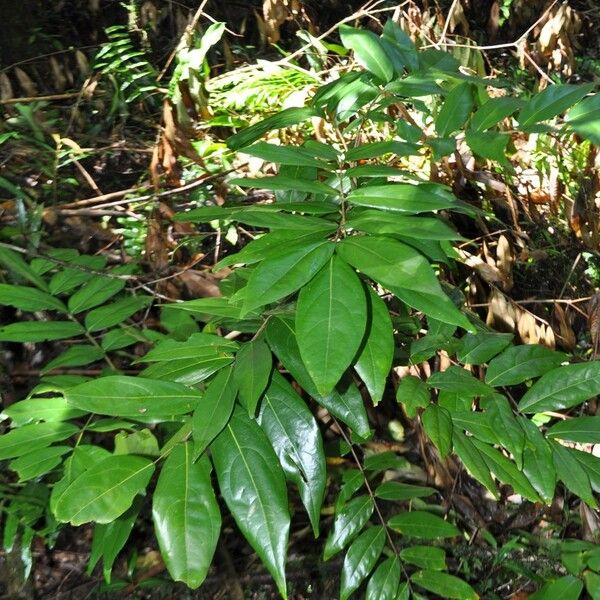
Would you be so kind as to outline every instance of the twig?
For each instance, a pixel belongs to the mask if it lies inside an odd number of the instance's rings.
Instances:
[[[572,265],[558,297],[558,299],[561,299],[572,276],[582,256],[582,255],[581,251],[577,256]]]
[[[0,105],[10,105],[20,103],[29,103],[37,101],[53,101],[69,99],[79,96],[81,92],[77,91],[78,92],[71,92],[59,94],[54,94],[42,96],[34,96],[14,98],[0,100]]]
[[[438,42],[439,45],[446,45],[445,42],[446,35],[448,31],[451,18],[455,9],[457,4],[458,4],[459,0],[453,0],[452,5],[451,5],[444,23],[444,26]]]

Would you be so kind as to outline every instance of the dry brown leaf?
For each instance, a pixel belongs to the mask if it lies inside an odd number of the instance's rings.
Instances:
[[[600,294],[594,294],[588,304],[588,327],[590,332],[592,343],[592,359],[596,359],[600,357]]]
[[[33,81],[26,72],[19,67],[15,67],[14,72],[17,79],[26,96],[30,96],[30,97],[38,95],[38,89]]]
[[[571,351],[575,349],[577,342],[576,335],[571,325],[568,317],[565,311],[560,304],[555,303],[553,309],[552,318],[554,329],[557,329],[559,344],[564,350]]]
[[[5,72],[0,72],[0,100],[4,101],[14,98],[14,94],[11,82],[8,76]]]
[[[584,502],[580,502],[580,513],[582,524],[582,536],[583,540],[595,543],[600,543],[600,517],[597,510],[591,508]]]
[[[535,319],[531,313],[525,311],[521,311],[517,319],[517,331],[524,344],[535,344],[539,343],[540,333]],[[545,337],[545,331],[541,334]]]

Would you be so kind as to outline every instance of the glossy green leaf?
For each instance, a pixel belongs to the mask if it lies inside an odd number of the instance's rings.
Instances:
[[[276,175],[272,176],[267,176],[252,178],[236,178],[229,181],[230,185],[238,185],[244,187],[258,188],[272,190],[277,190],[286,191],[291,190],[313,194],[337,195],[336,190],[322,182],[303,179],[298,179],[282,175]],[[290,223],[294,220],[290,218]]]
[[[540,498],[535,490],[521,471],[519,471],[515,464],[491,446],[473,437],[472,441],[475,446],[480,452],[489,468],[501,482],[511,485],[515,492],[534,502],[540,502]]]
[[[57,500],[54,509],[55,516],[58,521],[79,525],[91,521],[102,523],[108,523],[123,514],[131,505],[136,495],[144,492],[154,471],[154,465],[150,460],[137,456],[124,455],[120,456],[110,456],[93,465],[70,484]]]
[[[365,291],[357,275],[344,261],[336,257],[332,258],[300,292],[296,312],[296,329],[299,351],[305,365],[319,393],[325,395],[331,392],[351,363],[360,346],[365,331],[367,319],[367,311]]]
[[[388,526],[404,535],[414,537],[426,539],[434,539],[452,537],[460,535],[460,531],[453,525],[440,517],[428,512],[420,511],[414,511],[397,514],[388,521]]]
[[[471,127],[479,131],[483,131],[498,124],[504,119],[513,114],[516,110],[522,106],[522,100],[509,96],[491,98],[484,103],[474,114],[470,122]]]
[[[498,498],[498,491],[490,472],[490,470],[484,458],[477,448],[469,438],[455,428],[453,432],[453,452],[460,458],[470,475],[486,487],[495,498]]]
[[[377,405],[383,397],[387,379],[392,366],[395,345],[392,322],[386,304],[372,288],[367,286],[367,329],[354,367],[369,391],[373,404]]]
[[[326,242],[314,242],[300,249],[289,252],[282,252],[279,257],[262,261],[252,272],[245,290],[244,311],[248,312],[255,308],[274,302],[294,292],[309,282],[320,269],[325,265],[332,255],[335,248],[334,244]]]
[[[569,448],[569,455],[575,458],[584,469],[589,479],[591,486],[596,493],[600,493],[600,458],[590,453]]]
[[[596,416],[585,416],[583,417],[577,417],[559,422],[552,426],[547,432],[547,437],[551,438],[555,438],[577,442],[599,444],[600,442],[600,417]]]
[[[368,419],[361,394],[355,385],[344,381],[341,387],[324,397],[319,394],[300,356],[293,320],[276,317],[271,317],[266,329],[268,343],[275,354],[285,367],[304,390],[328,411],[347,425],[360,436],[368,436],[370,431]]]
[[[192,443],[188,442],[174,448],[162,467],[152,499],[152,513],[154,528],[164,562],[172,579],[184,582],[189,588],[196,589],[204,580],[210,567],[219,537],[221,524],[221,517],[218,504],[214,493],[210,476],[212,467],[207,457],[203,457],[194,463]]]
[[[416,416],[418,407],[425,408],[430,404],[431,398],[430,392],[426,384],[419,378],[410,374],[401,379],[396,391],[396,400],[403,405],[406,414],[410,419]]]
[[[593,494],[589,476],[585,467],[578,459],[582,453],[568,449],[556,442],[552,441],[551,444],[554,465],[556,470],[556,475],[565,485],[569,491],[575,494],[591,506],[597,508],[597,503]]]
[[[61,354],[48,363],[41,371],[42,375],[60,367],[70,367],[87,365],[100,360],[104,357],[104,352],[98,347],[90,345],[73,345]]]
[[[123,327],[111,330],[105,333],[102,339],[101,345],[102,349],[106,352],[114,351],[122,349],[144,340],[143,336],[132,327]]]
[[[433,546],[427,546],[415,545],[403,549],[400,553],[400,558],[404,561],[417,566],[423,569],[442,571],[447,569],[446,562],[446,555],[444,549]]]
[[[460,410],[452,413],[452,417],[455,429],[460,428],[470,432],[478,439],[487,443],[494,444],[498,444],[498,437],[496,429],[492,426],[488,412],[483,413],[479,411],[465,410]]]
[[[573,107],[569,111],[566,115],[565,120],[573,130],[583,137],[589,139],[596,145],[600,145],[600,94],[597,93],[584,99]]]
[[[489,423],[496,435],[497,441],[507,449],[512,455],[518,468],[522,470],[523,462],[523,454],[525,446],[525,433],[516,418],[510,405],[505,397],[498,394],[490,398],[486,406],[486,412]]]
[[[394,451],[384,451],[367,455],[364,459],[363,467],[365,471],[370,471],[379,472],[389,470],[404,470],[408,468],[410,463],[404,458],[398,456]]]
[[[371,497],[367,495],[361,495],[347,502],[336,515],[324,549],[324,559],[327,560],[343,549],[363,528],[373,513],[374,507],[373,501]]]
[[[170,304],[169,307],[172,310],[181,310],[197,316],[200,321],[208,321],[212,317],[240,319],[242,311],[240,306],[230,303],[228,298],[222,297],[208,297],[183,302]]]
[[[580,579],[570,575],[567,575],[556,579],[548,581],[535,593],[529,596],[529,600],[578,600],[583,590],[583,583]]]
[[[508,134],[500,133],[493,131],[476,131],[467,129],[465,133],[465,139],[472,152],[477,156],[504,164],[508,162],[506,155],[507,146],[511,138]]]
[[[21,310],[26,311],[33,312],[45,310],[55,310],[63,313],[66,312],[66,308],[62,301],[43,291],[30,287],[15,285],[4,284],[0,283],[0,305],[5,305],[12,306]]]
[[[554,465],[552,449],[535,424],[527,419],[521,417],[520,422],[525,432],[526,440],[526,444],[523,457],[523,472],[533,486],[547,505],[551,504],[553,499],[557,476]]]
[[[472,85],[468,82],[462,82],[454,87],[446,96],[445,100],[435,120],[435,127],[438,134],[442,137],[446,137],[461,129],[468,117],[473,107],[473,92]]]
[[[468,371],[456,365],[451,365],[448,369],[442,372],[437,372],[431,375],[427,382],[428,386],[451,392],[456,392],[473,396],[485,396],[493,394],[495,390],[483,382],[477,379]]]
[[[380,564],[369,581],[366,592],[365,600],[396,600],[400,579],[400,562],[397,555],[393,555]]]
[[[544,374],[559,366],[567,358],[565,354],[553,351],[541,345],[527,345],[511,346],[498,356],[490,361],[486,374],[485,380],[487,384],[495,386],[506,386],[515,385]]]
[[[464,363],[475,365],[479,365],[487,362],[503,350],[510,344],[513,337],[512,334],[500,334],[494,333],[483,332],[475,334],[468,334],[461,338],[461,346],[457,353],[459,360]]]
[[[223,429],[227,424],[232,414],[237,393],[237,386],[235,382],[233,367],[225,367],[211,380],[203,396],[197,405],[192,418],[193,435],[195,446],[195,456],[200,456],[209,445]]]
[[[419,486],[392,481],[385,481],[375,489],[374,494],[377,498],[390,501],[400,501],[427,497],[437,493],[434,488],[423,486]]]
[[[524,395],[518,405],[520,411],[529,413],[547,411],[545,410],[556,411],[578,405],[600,393],[600,361],[591,361],[586,363],[572,364],[559,367],[543,375]]]
[[[272,381],[264,394],[259,417],[259,423],[269,439],[288,480],[292,481],[298,488],[300,496],[309,516],[315,537],[318,537],[320,513],[325,491],[326,477],[325,455],[321,435],[315,420],[307,406],[281,374],[274,370]]]
[[[357,537],[355,541],[351,544],[346,554],[342,568],[340,590],[340,600],[347,600],[354,591],[358,589],[362,582],[369,574],[375,565],[383,549],[386,537],[384,528],[381,526],[374,526],[367,529]]]
[[[237,384],[239,395],[244,404],[247,408],[250,416],[254,416],[259,401],[269,382],[273,365],[271,352],[267,344],[261,338],[243,344],[237,352],[234,367],[234,378]]]
[[[111,278],[95,275],[87,284],[81,288],[70,297],[68,303],[68,307],[71,314],[76,314],[85,310],[88,310],[103,303],[123,289],[126,283],[124,279]]]
[[[131,432],[121,431],[114,436],[114,455],[133,454],[158,457],[160,454],[157,437],[148,429],[143,429]]]
[[[277,457],[266,435],[256,423],[250,419],[245,411],[237,409],[226,427],[212,444],[212,455],[222,495],[237,524],[244,536],[255,550],[276,581],[280,594],[287,599],[285,576],[285,561],[290,522],[285,478]]]
[[[386,237],[354,237],[347,238],[336,246],[338,254],[347,262],[388,289],[405,303],[441,321],[459,325],[471,330],[471,326],[466,318],[456,307],[442,289],[429,262],[417,251],[406,245]]]
[[[0,264],[23,279],[29,281],[35,285],[40,289],[46,291],[48,290],[48,286],[44,279],[27,264],[20,254],[5,247],[0,247]]]
[[[280,164],[298,166],[304,166],[320,168],[327,168],[327,164],[322,161],[315,158],[305,148],[286,145],[277,145],[261,141],[248,147],[244,148],[241,153],[260,158],[266,161]]]
[[[560,84],[551,85],[528,101],[519,113],[518,118],[519,126],[525,129],[538,123],[552,118],[560,114],[575,104],[590,92],[596,85],[592,83],[581,85]]]
[[[0,327],[0,341],[25,343],[26,342],[40,342],[71,338],[84,334],[84,330],[78,323],[70,321],[24,321],[10,324]]]
[[[358,469],[349,468],[342,473],[342,484],[338,493],[335,504],[335,511],[339,512],[349,499],[353,497],[355,493],[365,485],[365,478],[363,473]]]
[[[9,463],[9,469],[16,472],[19,476],[19,481],[24,481],[36,478],[52,470],[62,462],[62,456],[72,450],[72,446],[50,446],[52,447],[34,450],[15,459]]]
[[[64,440],[72,436],[80,430],[74,424],[58,422],[45,422],[25,425],[16,429],[9,430],[7,433],[0,435],[0,460],[17,458],[29,453],[37,449],[46,448],[55,442]]]
[[[399,156],[417,155],[420,147],[416,144],[392,140],[361,144],[353,148],[348,149],[345,153],[345,157],[347,161],[356,161],[374,158],[380,158],[387,154],[393,154]],[[371,173],[376,169],[379,173],[376,177],[389,176],[397,176],[405,173],[395,168],[378,165],[363,165],[346,170],[347,177],[356,177]],[[369,170],[364,167],[371,167]]]
[[[55,397],[30,398],[14,403],[10,405],[2,411],[1,416],[11,418],[13,427],[20,427],[29,423],[41,421],[64,421],[84,415],[86,411],[71,408],[67,403],[65,398],[61,396]]]
[[[245,128],[227,139],[227,144],[230,149],[234,150],[238,150],[254,142],[260,138],[265,134],[274,130],[292,126],[314,117],[322,116],[321,110],[311,107],[298,108],[292,107],[283,110],[249,127]]]
[[[410,579],[415,584],[443,598],[462,600],[478,600],[479,596],[471,586],[464,581],[452,575],[431,570],[422,570],[412,575]]]
[[[50,280],[49,285],[49,290],[53,295],[57,295],[67,293],[86,282],[90,280],[97,274],[94,271],[100,272],[106,266],[106,258],[102,256],[78,256],[76,255],[72,258],[65,258],[66,261],[78,266],[65,268],[55,273]]]
[[[199,392],[177,383],[162,381],[140,377],[126,376],[108,376],[86,382],[70,388],[65,391],[65,396],[70,406],[93,413],[124,417],[168,417],[187,413],[193,411],[200,399]]]
[[[147,296],[139,296],[133,297],[125,298],[93,310],[88,313],[85,318],[85,326],[88,331],[94,332],[120,324],[133,315],[147,306],[152,302],[152,298]]]
[[[342,24],[339,29],[341,39],[344,46],[354,51],[355,58],[359,64],[372,73],[378,78],[385,82],[390,82],[394,75],[394,68],[383,47],[378,37],[372,32],[368,30],[355,28]]]
[[[421,419],[424,430],[438,450],[442,458],[445,458],[450,452],[452,448],[452,436],[453,430],[452,419],[449,412],[445,409],[435,404],[430,404],[421,415]]]
[[[458,205],[455,197],[445,187],[438,184],[430,183],[411,184],[405,183],[394,183],[385,185],[364,186],[354,190],[347,195],[347,200],[354,205],[410,214],[417,214],[436,210],[449,209]]]

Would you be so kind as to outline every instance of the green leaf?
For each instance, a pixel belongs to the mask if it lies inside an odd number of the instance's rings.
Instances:
[[[460,361],[468,364],[479,365],[487,362],[508,346],[513,338],[512,334],[501,334],[483,332],[475,334],[467,334],[461,340],[461,346],[457,353],[457,355]]]
[[[394,68],[383,47],[379,39],[373,32],[363,29],[355,28],[342,24],[339,29],[341,39],[344,46],[354,51],[355,57],[358,63],[382,81],[387,82],[391,81],[394,75]]]
[[[525,433],[514,415],[513,411],[505,397],[498,394],[493,396],[486,405],[486,412],[489,423],[495,433],[498,443],[504,446],[513,456],[516,464],[520,470],[523,466],[523,454],[525,447]]]
[[[441,321],[458,325],[468,329],[473,328],[466,318],[456,307],[442,289],[429,262],[420,253],[408,246],[389,238],[379,237],[350,237],[337,244],[337,253],[347,262],[388,289],[405,303]]]
[[[392,366],[395,345],[392,322],[386,304],[371,287],[367,285],[367,320],[366,331],[354,368],[365,384],[374,405],[378,404],[382,398],[385,390],[386,382]]]
[[[526,129],[540,122],[550,119],[560,114],[580,100],[594,88],[596,84],[590,83],[582,85],[558,84],[549,86],[539,94],[537,94],[523,107],[518,116],[519,128]]]
[[[247,409],[250,416],[254,416],[259,401],[269,382],[272,369],[272,355],[270,349],[262,339],[258,339],[243,344],[237,352],[234,369],[234,378],[237,384],[239,395]]]
[[[40,275],[33,270],[17,252],[4,247],[0,247],[0,264],[23,279],[29,281],[42,290],[48,291],[48,285]]]
[[[444,458],[449,454],[452,448],[452,434],[453,430],[452,419],[449,412],[445,409],[435,404],[430,404],[421,415],[421,419],[425,432],[430,438],[440,453],[441,457]]]
[[[365,291],[357,275],[344,261],[336,257],[332,258],[300,292],[296,312],[296,329],[299,351],[307,370],[321,395],[330,393],[352,361],[359,348],[365,332],[367,315]]]
[[[83,311],[88,310],[103,303],[123,289],[126,283],[124,279],[109,278],[96,275],[86,285],[81,288],[70,297],[68,303],[69,313],[76,314]]]
[[[600,444],[600,417],[596,416],[585,416],[583,417],[577,417],[562,421],[560,421],[551,427],[547,432],[547,437],[554,438],[584,443]]]
[[[51,361],[41,370],[41,374],[45,374],[54,369],[61,367],[70,367],[87,365],[100,360],[104,357],[104,353],[101,348],[89,345],[73,345],[57,357]]]
[[[430,496],[437,493],[435,489],[430,487],[411,485],[393,481],[385,481],[378,486],[375,490],[374,495],[378,498],[389,501],[400,501],[426,497]]]
[[[292,387],[279,372],[274,371],[272,380],[264,395],[259,416],[259,423],[269,439],[287,478],[297,486],[303,503],[309,516],[315,537],[318,537],[320,513],[325,491],[326,477],[325,455],[321,435],[316,422],[309,409]]]
[[[494,394],[494,389],[476,378],[468,371],[456,365],[451,365],[448,369],[442,372],[437,372],[431,375],[427,381],[427,385],[441,390],[466,394],[473,396],[485,396]]]
[[[428,539],[434,539],[458,536],[460,532],[455,526],[441,518],[428,512],[420,511],[413,511],[398,514],[391,518],[388,522],[389,527],[407,536]]]
[[[431,398],[429,390],[426,384],[417,377],[411,375],[407,375],[401,379],[396,391],[396,400],[403,405],[406,415],[410,418],[414,418],[417,413],[417,407],[425,408],[430,404]]]
[[[569,110],[565,117],[565,121],[569,124],[571,128],[583,137],[588,139],[596,145],[600,145],[600,94],[597,93],[584,99]]]
[[[324,560],[328,560],[344,548],[363,528],[373,513],[374,505],[372,498],[368,495],[362,495],[354,498],[345,504],[335,517],[332,528],[327,539],[324,551]]]
[[[593,508],[597,508],[597,504],[593,494],[587,470],[578,459],[582,453],[578,452],[573,454],[574,451],[566,448],[557,442],[552,441],[551,444],[554,465],[556,469],[556,476],[564,483],[568,490],[578,496]]]
[[[213,490],[210,473],[212,468],[208,458],[203,457],[194,463],[192,444],[189,442],[175,447],[163,465],[152,499],[152,514],[154,527],[162,556],[168,571],[173,580],[183,582],[192,589],[199,587],[206,577],[218,542],[221,524],[221,517],[218,504]]]
[[[282,596],[287,599],[285,576],[285,561],[290,521],[285,478],[277,457],[265,434],[255,421],[251,420],[243,410],[237,409],[229,423],[212,444],[212,455],[222,495],[237,524],[244,536],[255,550],[272,575]]]
[[[367,577],[375,565],[383,549],[385,542],[385,529],[381,526],[376,526],[366,529],[351,545],[346,554],[342,568],[340,590],[340,600],[347,600],[354,591],[358,589],[363,580]]]
[[[461,579],[451,575],[437,571],[429,570],[424,570],[414,573],[411,577],[411,582],[443,598],[463,600],[478,600],[479,596],[471,586]]]
[[[595,492],[600,493],[600,458],[590,453],[569,448],[569,455],[575,458],[584,469],[589,479],[591,486]]]
[[[88,331],[93,332],[108,328],[121,323],[142,309],[146,307],[152,302],[152,298],[147,296],[132,297],[125,298],[91,311],[85,316],[85,326]]]
[[[557,367],[567,358],[565,354],[553,351],[541,345],[530,345],[511,346],[490,362],[486,374],[485,380],[487,384],[495,386],[505,386],[516,385],[530,379],[540,376]]]
[[[283,251],[279,257],[262,261],[252,272],[245,289],[245,297],[244,310],[248,312],[255,308],[269,304],[291,294],[309,282],[320,269],[325,265],[332,255],[335,248],[335,244],[325,241],[323,242],[314,242],[300,249],[289,252]]]
[[[111,575],[112,567],[116,558],[127,542],[142,506],[142,496],[136,496],[132,505],[125,513],[110,523],[106,524],[96,524],[94,528],[94,534],[90,556],[88,560],[87,572],[90,576],[95,566],[101,557],[103,561],[103,570],[105,582],[109,583],[111,579]]]
[[[447,95],[445,100],[435,120],[435,127],[438,134],[442,137],[447,137],[462,128],[474,106],[472,85],[468,82],[462,82],[454,87]]]
[[[203,396],[195,409],[192,420],[195,456],[200,456],[227,424],[232,414],[237,393],[233,367],[226,367],[219,371],[209,384]]]
[[[591,361],[586,363],[572,364],[559,367],[543,375],[524,395],[518,405],[520,411],[530,413],[548,411],[555,411],[576,406],[600,393],[600,361]]]
[[[109,523],[124,513],[131,505],[136,495],[144,492],[154,471],[154,465],[150,460],[137,456],[124,455],[120,456],[110,456],[92,466],[73,481],[60,496],[57,500],[54,509],[55,518],[61,522],[69,522],[73,525],[80,525],[87,522]]]
[[[119,350],[132,345],[141,341],[145,341],[142,335],[136,331],[133,327],[128,327],[126,328],[117,328],[110,331],[106,332],[102,339],[101,346],[104,351],[107,352]]]
[[[443,571],[447,569],[446,562],[446,556],[445,551],[441,548],[430,546],[425,546],[415,545],[403,549],[400,553],[400,558],[404,561],[424,569],[439,571]]]
[[[72,451],[72,446],[50,446],[52,447],[34,450],[23,455],[9,463],[9,469],[18,473],[20,482],[36,478],[50,471],[62,462],[62,456],[67,453]]]
[[[540,590],[528,597],[531,600],[578,600],[583,590],[583,583],[580,579],[570,575],[567,575],[553,580],[547,581]]]
[[[66,268],[54,274],[49,283],[49,290],[53,295],[57,295],[69,292],[75,288],[88,281],[96,275],[93,270],[97,271],[103,269],[106,263],[106,259],[101,256],[78,256],[76,255],[72,258],[65,258],[68,262],[78,266]]]
[[[228,183],[245,187],[287,191],[291,190],[313,194],[322,194],[335,196],[339,193],[335,189],[319,181],[315,181],[304,179],[298,179],[282,175],[275,175],[273,176],[267,176],[252,178],[237,178],[231,179]],[[295,219],[289,219],[291,223]]]
[[[361,394],[355,385],[344,381],[339,390],[335,390],[329,395],[324,397],[319,394],[300,356],[293,320],[276,317],[271,317],[266,329],[268,343],[275,354],[284,366],[303,389],[320,404],[325,407],[328,411],[347,425],[360,436],[368,436],[370,431],[368,419]]]
[[[350,149],[344,154],[347,161],[356,161],[373,158],[380,158],[387,154],[393,154],[397,156],[419,155],[419,146],[416,144],[393,140],[386,141],[366,143]],[[367,176],[375,170],[378,174],[377,177],[396,176],[405,174],[406,173],[396,168],[381,166],[383,165],[365,165],[348,169],[345,174],[349,177]]]
[[[207,297],[168,305],[171,310],[181,310],[196,315],[199,320],[204,321],[208,321],[212,317],[240,319],[242,311],[239,306],[230,303],[228,298],[222,297]]]
[[[84,330],[79,323],[68,321],[25,321],[14,323],[0,327],[0,341],[25,343],[30,342],[34,343],[39,342],[56,340],[76,337],[83,334]]]
[[[251,146],[244,148],[241,153],[260,158],[266,161],[278,164],[324,168],[329,167],[326,163],[313,157],[313,155],[304,148],[287,145],[277,145],[265,142],[259,142]]]
[[[498,435],[496,429],[492,426],[488,413],[483,413],[478,411],[464,410],[459,410],[452,413],[452,417],[455,428],[461,428],[466,430],[473,434],[478,439],[491,444],[498,444]]]
[[[12,419],[12,427],[20,427],[29,423],[41,421],[53,421],[57,422],[79,417],[87,413],[69,407],[64,397],[59,396],[57,397],[29,398],[12,404],[3,410],[1,416]]]
[[[396,600],[400,579],[400,562],[398,556],[394,554],[381,563],[372,576],[367,586],[365,600]]]
[[[65,396],[70,406],[93,413],[124,417],[152,417],[159,418],[188,413],[194,410],[200,399],[199,392],[177,383],[144,378],[139,376],[108,376],[85,382],[65,390]]]
[[[523,457],[523,472],[533,486],[547,505],[551,505],[554,495],[557,475],[554,466],[552,449],[536,425],[527,419],[521,418],[520,422],[525,432],[526,438],[526,444]]]
[[[468,145],[474,154],[483,158],[495,161],[501,164],[508,162],[506,155],[506,149],[510,139],[510,135],[493,131],[475,131],[468,128],[465,133],[465,139]]]
[[[114,440],[115,447],[114,452],[115,455],[130,454],[153,456],[157,457],[160,455],[158,441],[153,433],[149,429],[145,428],[137,431],[129,432],[121,431],[115,435]]]
[[[48,447],[54,442],[65,440],[79,431],[78,427],[72,424],[60,422],[42,422],[44,423],[29,424],[19,428],[11,430],[7,433],[0,435],[0,460],[17,458],[35,450]]]
[[[476,111],[471,120],[471,127],[479,131],[483,131],[498,124],[502,120],[513,114],[516,110],[522,106],[522,100],[509,96],[493,98],[488,100]]]
[[[26,311],[33,312],[45,310],[55,310],[64,313],[66,312],[66,308],[63,302],[47,293],[34,288],[24,286],[4,284],[0,284],[0,305],[5,305],[12,306],[21,310]]]
[[[405,183],[391,183],[393,184],[364,186],[350,192],[347,197],[348,202],[354,205],[410,214],[417,214],[436,210],[449,209],[457,206],[457,201],[451,192],[445,187],[438,184],[430,183],[409,184]]]
[[[540,502],[539,496],[526,477],[519,471],[514,463],[508,459],[497,450],[485,443],[473,437],[472,441],[475,446],[480,452],[489,468],[499,480],[512,486],[515,492],[528,499],[534,502]]]
[[[291,107],[278,112],[276,114],[248,127],[228,138],[227,143],[228,147],[233,150],[238,150],[254,142],[260,138],[265,134],[277,129],[285,128],[300,123],[313,117],[318,117],[322,116],[322,112],[318,109],[311,107],[305,107],[301,108]]]
[[[468,472],[478,481],[486,487],[495,498],[498,498],[498,491],[488,468],[487,464],[482,455],[472,442],[471,439],[456,429],[454,429],[453,436],[453,449],[455,454],[460,458]]]

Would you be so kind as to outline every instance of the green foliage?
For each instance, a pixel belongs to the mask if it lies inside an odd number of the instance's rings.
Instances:
[[[406,155],[438,159],[454,151],[458,134],[466,132],[475,153],[489,141],[499,162],[506,147],[495,126],[517,111],[520,128],[564,131],[551,121],[570,108],[569,127],[594,140],[596,124],[586,116],[597,106],[588,86],[554,86],[528,100],[488,99],[485,80],[463,74],[452,56],[436,50],[418,52],[399,28],[389,21],[382,36],[343,26],[341,39],[364,70],[349,72],[319,88],[304,108],[288,108],[231,136],[229,148],[282,165],[278,175],[230,181],[234,185],[283,191],[272,204],[198,208],[178,215],[178,220],[201,223],[228,220],[268,231],[214,267],[235,266],[221,284],[223,296],[176,303],[163,312],[164,333],[144,331],[130,320],[153,300],[126,290],[130,271],[106,269],[102,259],[63,252],[60,262],[28,261],[0,246],[0,262],[8,273],[0,288],[0,303],[31,315],[0,327],[0,342],[36,342],[71,339],[74,343],[45,367],[47,375],[28,397],[3,411],[10,427],[0,438],[0,458],[40,499],[34,512],[18,492],[7,501],[6,547],[20,530],[23,543],[31,540],[42,514],[51,522],[96,523],[90,566],[102,559],[106,579],[141,510],[140,496],[150,493],[155,532],[169,575],[195,589],[206,577],[221,531],[219,495],[241,531],[273,577],[282,596],[287,597],[285,562],[291,522],[288,483],[296,487],[317,537],[328,479],[322,433],[313,413],[313,401],[328,411],[343,436],[344,455],[355,445],[366,457],[345,474],[333,507],[333,519],[324,546],[324,560],[345,552],[340,598],[347,598],[363,584],[368,599],[420,597],[417,588],[448,598],[478,598],[471,585],[447,571],[446,540],[474,539],[452,513],[442,516],[438,506],[426,502],[437,490],[399,480],[410,464],[392,452],[368,455],[369,421],[365,403],[378,404],[392,384],[391,366],[444,349],[458,364],[423,379],[411,376],[400,381],[396,398],[443,458],[455,453],[475,480],[499,497],[498,481],[528,501],[551,505],[558,481],[592,508],[600,485],[600,459],[565,446],[558,440],[598,442],[598,417],[581,417],[540,428],[528,415],[576,408],[599,393],[598,363],[566,364],[567,356],[541,347],[512,345],[511,337],[488,331],[463,309],[459,293],[447,294],[437,277],[455,257],[449,242],[460,238],[440,215],[440,210],[473,214],[446,186],[396,168]],[[113,31],[112,46],[100,55],[107,69],[124,77],[118,88],[128,101],[141,97],[150,74],[121,31]],[[329,147],[315,142],[275,147],[260,140],[264,135],[320,118],[339,136]],[[575,597],[584,584],[597,591],[599,562],[588,555],[574,574],[546,583],[537,597]],[[409,104],[422,113],[422,122],[433,122],[437,137],[428,137],[417,123],[394,123],[386,109]],[[103,362],[105,371],[98,377],[52,377],[53,370]],[[147,348],[136,362],[148,365],[136,376],[121,373],[133,360],[126,350],[138,338]],[[386,122],[389,139],[364,144],[360,130]],[[174,313],[190,319],[187,335],[172,327]],[[421,328],[420,315],[427,317],[428,335],[417,340],[406,332]],[[472,373],[470,364],[485,372],[485,382]],[[409,351],[395,354],[398,338]],[[236,342],[220,336],[233,331]],[[378,505],[389,502],[384,516]]]

